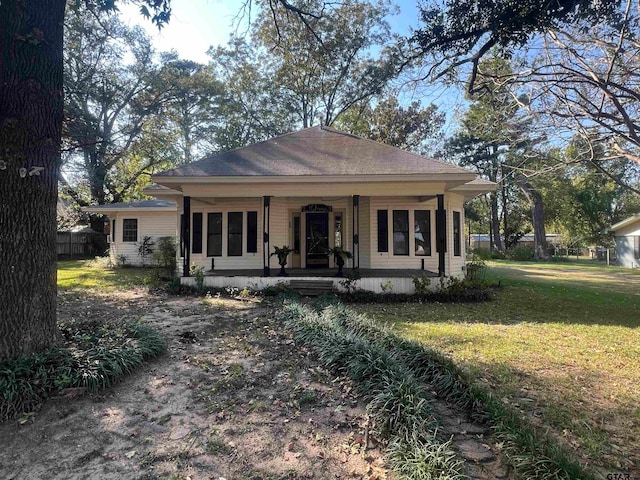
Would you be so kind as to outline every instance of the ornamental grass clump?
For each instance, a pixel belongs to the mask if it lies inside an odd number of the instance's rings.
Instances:
[[[64,341],[62,346],[36,354],[25,355],[0,363],[0,419],[12,418],[31,411],[47,397],[51,395],[69,388],[79,388],[91,391],[110,386],[122,377],[130,373],[147,359],[155,357],[165,350],[164,339],[151,327],[138,323],[105,324],[91,320],[62,323],[60,327]]]
[[[389,350],[357,331],[347,328],[353,313],[335,301],[324,297],[319,301],[325,307],[313,309],[291,301],[283,301],[279,316],[293,331],[297,340],[314,348],[320,360],[335,372],[353,379],[356,389],[366,401],[372,432],[388,445],[392,460],[392,468],[404,474],[404,478],[413,479],[442,478],[454,479],[461,478],[461,464],[449,444],[443,443],[436,437],[437,425],[426,393],[413,374]]]
[[[294,329],[299,340],[315,347],[321,359],[330,359],[332,367],[349,376],[356,382],[357,388],[369,403],[368,410],[373,421],[375,432],[387,437],[389,458],[394,470],[408,478],[459,478],[460,466],[449,446],[438,441],[436,433],[437,424],[431,416],[428,400],[421,385],[427,385],[437,396],[478,421],[490,423],[497,439],[502,445],[502,453],[518,479],[565,480],[594,478],[583,470],[570,453],[544,431],[537,428],[516,409],[495,397],[487,386],[476,383],[451,360],[440,353],[417,342],[404,339],[398,336],[389,328],[344,306],[334,297],[325,297],[316,302],[315,310],[299,305],[288,305],[287,321]],[[442,464],[448,465],[451,473],[443,474]]]

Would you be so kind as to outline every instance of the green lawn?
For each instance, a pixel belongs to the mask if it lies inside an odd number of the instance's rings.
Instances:
[[[58,289],[62,292],[75,289],[88,289],[100,292],[106,292],[136,287],[152,283],[154,278],[154,271],[150,268],[122,268],[112,269],[106,267],[106,263],[100,260],[77,260],[61,261],[57,263]]]
[[[488,278],[500,280],[505,288],[498,292],[496,301],[482,304],[416,304],[355,307],[380,321],[389,322],[402,334],[443,352],[465,368],[478,381],[489,384],[505,401],[525,411],[536,424],[549,428],[579,453],[584,464],[603,466],[603,473],[614,469],[637,476],[640,470],[640,272],[604,266],[587,261],[554,263],[496,261],[489,264]]]

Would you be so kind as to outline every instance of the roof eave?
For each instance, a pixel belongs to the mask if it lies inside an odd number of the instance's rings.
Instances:
[[[625,227],[634,223],[637,221],[640,221],[640,214],[637,214],[633,216],[619,222],[609,227],[608,231],[611,232],[615,232],[615,231]]]
[[[474,172],[462,173],[405,174],[383,175],[315,175],[283,176],[277,175],[257,176],[175,176],[151,176],[152,181],[164,186],[171,185],[202,183],[206,184],[223,183],[316,183],[320,182],[355,183],[387,182],[392,181],[429,182],[463,181],[468,182],[478,177]]]
[[[81,207],[81,211],[92,213],[100,213],[105,215],[109,215],[110,213],[127,212],[177,212],[177,206],[149,207],[133,207],[119,208],[99,207],[97,206],[93,207]]]

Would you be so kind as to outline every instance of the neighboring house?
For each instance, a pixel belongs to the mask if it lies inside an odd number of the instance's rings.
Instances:
[[[110,221],[109,252],[113,263],[125,263],[129,265],[141,265],[142,260],[138,252],[139,246],[145,236],[151,237],[154,242],[159,238],[165,236],[176,237],[177,232],[176,225],[176,214],[177,208],[175,203],[163,200],[145,200],[143,201],[127,202],[88,207],[84,207],[83,211],[109,216]]]
[[[617,257],[616,264],[628,268],[640,268],[640,214],[635,215],[615,224],[610,227],[609,231],[613,232],[615,237],[616,251]]]
[[[337,268],[326,248],[340,246],[354,255],[347,266],[379,272],[380,278],[387,278],[399,270],[454,276],[463,276],[465,266],[464,201],[494,189],[496,184],[478,178],[475,172],[326,127],[312,127],[228,152],[212,155],[200,161],[151,176],[159,186],[146,192],[178,204],[175,225],[180,225],[181,249],[179,267],[183,276],[188,277],[191,263],[201,267],[211,276],[206,278],[208,285],[216,285],[212,276],[228,276],[218,281],[223,285],[243,273],[245,280],[234,279],[237,287],[242,282],[259,286],[271,283],[257,280],[278,273],[277,258],[270,256],[275,246],[292,248],[287,267],[298,275],[314,278],[314,273]]]

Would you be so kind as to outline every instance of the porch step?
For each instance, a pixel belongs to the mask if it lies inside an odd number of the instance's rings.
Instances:
[[[334,286],[332,281],[328,280],[291,280],[288,287],[304,296],[318,296],[326,293],[330,293],[334,292]]]

